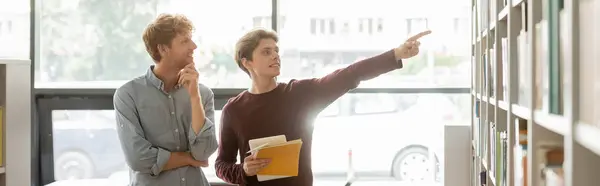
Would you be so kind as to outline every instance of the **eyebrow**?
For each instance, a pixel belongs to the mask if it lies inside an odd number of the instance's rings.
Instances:
[[[264,47],[263,50],[269,50],[273,49],[273,47]],[[279,50],[279,47],[274,47],[274,50]]]

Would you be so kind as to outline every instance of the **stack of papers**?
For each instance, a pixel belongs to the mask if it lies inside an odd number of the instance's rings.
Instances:
[[[302,143],[301,139],[290,141],[287,140],[285,135],[278,135],[269,137],[250,140],[249,143],[250,149],[249,153],[259,159],[271,159],[270,164],[257,173],[257,179],[260,181],[264,181],[284,178],[296,176],[298,175],[299,160]]]

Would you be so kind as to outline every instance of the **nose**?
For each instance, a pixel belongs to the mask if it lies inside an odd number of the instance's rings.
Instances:
[[[272,58],[275,60],[279,59],[279,53],[277,52],[273,52]]]
[[[197,46],[195,42],[193,41],[190,43],[192,44],[192,48],[193,50],[197,49]]]

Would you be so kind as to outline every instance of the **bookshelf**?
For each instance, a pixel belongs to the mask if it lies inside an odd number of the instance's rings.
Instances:
[[[600,183],[600,94],[600,41],[600,0],[472,0],[472,56],[471,82],[472,112],[471,140],[472,149],[471,185],[512,186],[594,186]]]
[[[0,186],[27,185],[31,185],[31,160],[32,135],[31,124],[31,68],[29,60],[0,59],[0,157]]]

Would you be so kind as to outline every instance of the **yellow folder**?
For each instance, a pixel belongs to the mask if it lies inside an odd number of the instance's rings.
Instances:
[[[250,152],[257,158],[262,159],[260,158],[271,159],[270,163],[257,174],[259,181],[263,181],[288,177],[297,176],[298,172],[300,153],[302,145],[302,140],[300,139],[290,141],[286,141],[285,136],[282,135],[265,138],[251,140],[250,144],[251,148]]]

